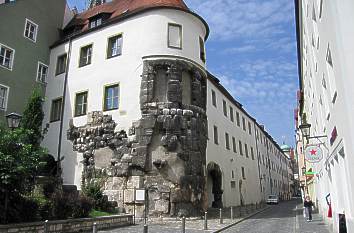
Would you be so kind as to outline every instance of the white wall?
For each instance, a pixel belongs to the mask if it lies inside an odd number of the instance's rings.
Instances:
[[[104,114],[111,114],[118,125],[118,129],[128,130],[132,123],[141,117],[139,100],[140,92],[140,80],[143,68],[142,57],[147,56],[158,56],[162,58],[168,55],[179,56],[192,60],[204,68],[204,64],[199,57],[199,37],[205,38],[206,32],[204,24],[196,17],[185,12],[174,10],[163,9],[149,11],[120,22],[84,35],[72,41],[72,49],[68,75],[67,93],[65,105],[62,153],[65,158],[62,163],[64,184],[75,184],[80,188],[82,168],[82,155],[72,151],[72,143],[66,139],[66,132],[68,128],[69,120],[73,118],[74,112],[75,93],[82,91],[88,91],[88,112],[103,110],[103,94],[105,84],[120,83],[120,109],[113,111],[104,112]],[[44,108],[45,114],[44,125],[49,122],[51,101],[56,98],[62,96],[65,74],[55,76],[56,58],[69,50],[69,44],[65,43],[52,49],[51,53],[46,100]],[[167,48],[167,29],[168,23],[177,23],[183,26],[183,46],[182,50]],[[107,39],[119,33],[123,33],[123,44],[122,55],[111,59],[106,59]],[[60,122],[50,123],[49,131],[43,142],[44,146],[48,148],[50,153],[56,157],[57,152]],[[78,67],[79,61],[80,47],[93,43],[93,53],[91,64],[80,68]],[[86,125],[87,116],[74,117],[74,126]]]
[[[302,1],[303,19],[302,25],[306,30],[306,34],[302,32],[303,39],[302,60],[305,103],[304,113],[306,111],[308,120],[312,125],[312,135],[327,135],[328,139],[323,139],[328,149],[323,147],[325,154],[324,160],[320,163],[314,166],[314,170],[319,173],[315,187],[317,196],[323,215],[325,215],[328,209],[325,200],[325,196],[330,192],[332,199],[333,215],[333,226],[335,231],[337,231],[338,222],[338,214],[345,212],[348,226],[348,232],[354,231],[354,201],[353,199],[354,173],[350,165],[354,163],[352,155],[354,150],[354,146],[352,143],[354,122],[353,118],[354,94],[352,90],[354,69],[352,62],[354,58],[354,45],[352,42],[354,38],[354,28],[350,25],[354,18],[353,14],[354,10],[354,2],[350,0],[343,0],[323,1],[322,10],[322,16],[319,18],[320,1],[312,0]],[[326,55],[329,44],[332,56],[334,75],[331,81],[327,69]],[[337,138],[331,146],[329,141],[334,127],[336,127],[338,134]],[[319,44],[318,48],[312,46],[312,36],[318,32],[319,38]],[[337,97],[333,102],[331,91],[334,85],[336,87]],[[312,19],[312,6],[315,5],[316,23]],[[327,89],[323,89],[322,80],[324,74],[327,85]],[[344,148],[345,157],[338,153],[341,148]],[[307,4],[309,9],[309,14],[306,13]],[[320,97],[323,103],[319,104]],[[331,113],[328,118],[327,112]]]

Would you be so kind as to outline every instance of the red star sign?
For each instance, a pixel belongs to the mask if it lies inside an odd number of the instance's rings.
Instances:
[[[317,151],[318,150],[313,149],[310,151],[311,155],[316,155]]]

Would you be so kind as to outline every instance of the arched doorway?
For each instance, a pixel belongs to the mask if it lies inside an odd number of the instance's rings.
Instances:
[[[209,201],[208,206],[210,206],[214,208],[223,208],[222,197],[223,192],[222,187],[222,173],[220,168],[219,165],[213,162],[210,162],[207,167],[207,183],[208,197]]]

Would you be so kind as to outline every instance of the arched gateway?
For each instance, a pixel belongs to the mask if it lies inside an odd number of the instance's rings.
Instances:
[[[210,162],[207,166],[207,186],[209,203],[208,204],[209,207],[218,208],[223,208],[222,197],[223,192],[222,187],[222,173],[220,168],[219,165],[214,162]]]

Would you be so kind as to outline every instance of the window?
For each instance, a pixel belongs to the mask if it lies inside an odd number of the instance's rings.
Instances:
[[[79,67],[81,67],[91,64],[92,52],[92,44],[81,48],[80,51],[80,56]]]
[[[112,110],[120,108],[119,107],[119,86],[120,85],[117,84],[113,85],[105,87],[104,104],[104,111]]]
[[[240,116],[239,112],[236,111],[236,116],[237,126],[240,126]]]
[[[60,56],[57,59],[56,74],[57,75],[64,73],[65,73],[66,69],[67,54],[64,54]]]
[[[242,117],[243,130],[246,131],[246,122],[244,117]]]
[[[227,116],[227,107],[226,102],[227,101],[223,100],[223,110],[224,116],[228,117]]]
[[[102,18],[98,17],[100,18],[91,19],[90,22],[90,28],[93,28],[101,25],[102,23]]]
[[[47,66],[40,62],[38,62],[37,74],[37,78],[36,79],[38,82],[45,83],[47,78],[48,70],[48,66]]]
[[[5,86],[1,85],[0,86],[0,110],[6,110],[7,106],[8,96],[9,88]]]
[[[205,52],[205,47],[204,40],[200,37],[199,37],[200,53],[200,58],[205,64],[206,59]]]
[[[253,147],[249,148],[251,149],[251,156],[252,160],[255,160]]]
[[[243,155],[242,144],[242,143],[239,139],[239,147],[240,155]]]
[[[212,102],[213,106],[217,107],[216,102],[216,94],[214,90],[211,90],[212,94]]]
[[[245,144],[245,152],[247,159],[249,156],[248,151],[248,147],[246,143]]]
[[[229,138],[229,134],[227,133],[225,133],[225,145],[227,150],[230,150]]]
[[[322,16],[323,6],[323,0],[317,0],[318,5],[319,4],[318,8],[319,6],[319,18],[323,17]]]
[[[0,45],[0,66],[7,68],[11,70],[13,66],[14,54],[14,50],[8,47],[1,44]]]
[[[235,153],[237,153],[236,145],[236,141],[235,137],[232,137],[233,151]]]
[[[220,143],[218,141],[218,130],[217,126],[214,126],[214,143],[216,144]]]
[[[234,174],[234,170],[232,170],[231,173],[231,178],[234,179],[235,178]]]
[[[182,49],[182,27],[181,25],[173,24],[169,23],[168,26],[168,47],[173,48]]]
[[[230,105],[230,118],[231,122],[234,122],[234,114],[233,109]]]
[[[252,127],[250,122],[248,122],[248,124],[249,134],[252,135]]]
[[[245,174],[245,170],[243,166],[241,169],[242,175],[242,177],[245,181],[246,178]]]
[[[115,56],[120,56],[122,53],[122,45],[123,39],[122,35],[119,35],[111,37],[108,40],[107,57],[108,58],[117,57]]]
[[[36,42],[36,40],[38,29],[38,25],[27,19],[26,18],[25,25],[24,36],[34,42]]]
[[[87,91],[85,92],[78,93],[76,94],[75,103],[75,114],[76,118],[78,116],[86,115],[87,111],[87,101],[88,93]]]
[[[326,57],[327,65],[327,71],[329,83],[330,95],[331,99],[330,97],[332,103],[336,103],[335,102],[337,95],[336,85],[335,81],[334,68],[332,56],[331,51],[329,45],[328,45]]]
[[[236,188],[236,182],[235,181],[231,181],[231,188],[234,189]]]
[[[51,110],[50,119],[51,122],[59,121],[61,119],[62,103],[62,97],[52,100]]]

